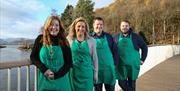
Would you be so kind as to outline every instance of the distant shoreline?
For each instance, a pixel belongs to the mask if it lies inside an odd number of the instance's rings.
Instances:
[[[28,51],[32,50],[33,44],[29,44],[31,45],[23,45],[18,47],[17,49],[21,50],[22,51]]]
[[[5,48],[7,46],[0,45],[0,48]]]

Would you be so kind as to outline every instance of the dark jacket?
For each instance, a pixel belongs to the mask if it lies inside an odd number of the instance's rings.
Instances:
[[[39,56],[42,45],[43,45],[41,41],[42,41],[42,35],[39,35],[36,39],[31,53],[30,58],[33,64],[36,65],[39,70],[43,73],[45,73],[46,69],[47,71],[48,69],[41,61]],[[72,66],[72,57],[71,50],[69,46],[61,46],[62,51],[64,60],[64,64],[59,70],[59,71],[54,73],[55,79],[56,79],[63,76],[69,71]],[[54,45],[58,45],[58,38],[54,38],[56,37],[52,38],[51,37],[53,44]]]
[[[148,49],[148,48],[146,44],[142,38],[137,34],[131,31],[129,31],[129,34],[132,34],[132,39],[133,45],[135,49],[135,50],[139,51],[140,48],[142,51],[141,58],[140,59],[141,61],[145,61],[146,57],[147,57]],[[114,36],[114,40],[116,44],[117,45],[118,45],[118,41],[119,39],[120,33]],[[117,50],[118,50],[118,49],[117,48]]]
[[[108,43],[108,45],[112,53],[114,61],[114,65],[118,64],[118,56],[117,51],[118,53],[117,48],[117,47],[114,41],[112,36],[110,34],[103,31],[101,35],[102,36],[97,36],[95,32],[93,32],[90,34],[93,38],[97,39],[98,38],[104,38],[102,37],[106,36]]]

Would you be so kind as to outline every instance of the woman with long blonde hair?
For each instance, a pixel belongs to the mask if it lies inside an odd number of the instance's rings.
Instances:
[[[71,48],[73,61],[73,68],[71,72],[70,72],[71,74],[73,87],[73,91],[93,91],[93,83],[97,81],[98,79],[98,61],[96,51],[96,47],[94,39],[88,35],[88,29],[89,31],[88,25],[86,21],[83,17],[78,17],[80,18],[75,19],[71,25],[70,25],[69,29],[69,33],[67,37],[68,40]]]
[[[62,25],[60,18],[57,16],[49,16],[42,29],[43,30],[43,34],[39,35],[36,39],[31,53],[30,58],[33,64],[38,67],[39,71],[38,78],[38,91],[71,91],[71,87],[69,78],[68,73],[69,75],[69,71],[72,66],[72,60],[71,49],[70,49],[68,41],[66,40],[65,31]]]

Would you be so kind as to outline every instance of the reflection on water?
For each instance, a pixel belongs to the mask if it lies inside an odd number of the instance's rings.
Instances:
[[[18,49],[17,50],[18,45],[5,45],[8,47],[4,48],[0,48],[0,61],[12,61],[16,60],[29,59],[30,51],[26,52],[27,51],[22,51]]]
[[[4,48],[0,48],[0,62],[5,61],[19,61],[17,60],[21,61],[19,60],[29,59],[30,52],[20,51],[22,50],[17,49],[18,45],[5,45],[8,47]],[[0,70],[0,91],[7,91],[7,69],[3,69],[5,70]],[[13,68],[12,70],[11,68],[11,91],[17,91],[17,68]],[[23,67],[21,69],[21,91],[25,91],[26,89],[26,69],[27,68]],[[31,66],[30,69],[30,91],[33,91],[34,77],[34,66]]]

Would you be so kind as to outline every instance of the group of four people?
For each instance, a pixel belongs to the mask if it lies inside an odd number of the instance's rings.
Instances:
[[[74,20],[72,24],[70,25],[69,30],[67,37],[61,21],[59,17],[53,15],[48,18],[43,27],[43,33],[38,36],[35,41],[30,57],[33,64],[37,66],[39,70],[38,73],[38,91],[93,91],[93,85],[95,91],[102,91],[102,87],[104,83],[106,91],[114,91],[115,87],[116,79],[118,79],[118,83],[124,91],[135,91],[135,86],[136,80],[138,76],[140,68],[140,64],[142,64],[146,58],[147,54],[147,47],[143,39],[136,34],[132,32],[130,28],[130,24],[128,21],[124,20],[121,22],[120,27],[121,32],[117,34],[114,38],[109,34],[104,31],[104,20],[100,17],[95,17],[93,23],[94,32],[89,35],[89,29],[88,24],[84,18],[80,17]],[[142,49],[142,54],[140,57],[139,49]]]

